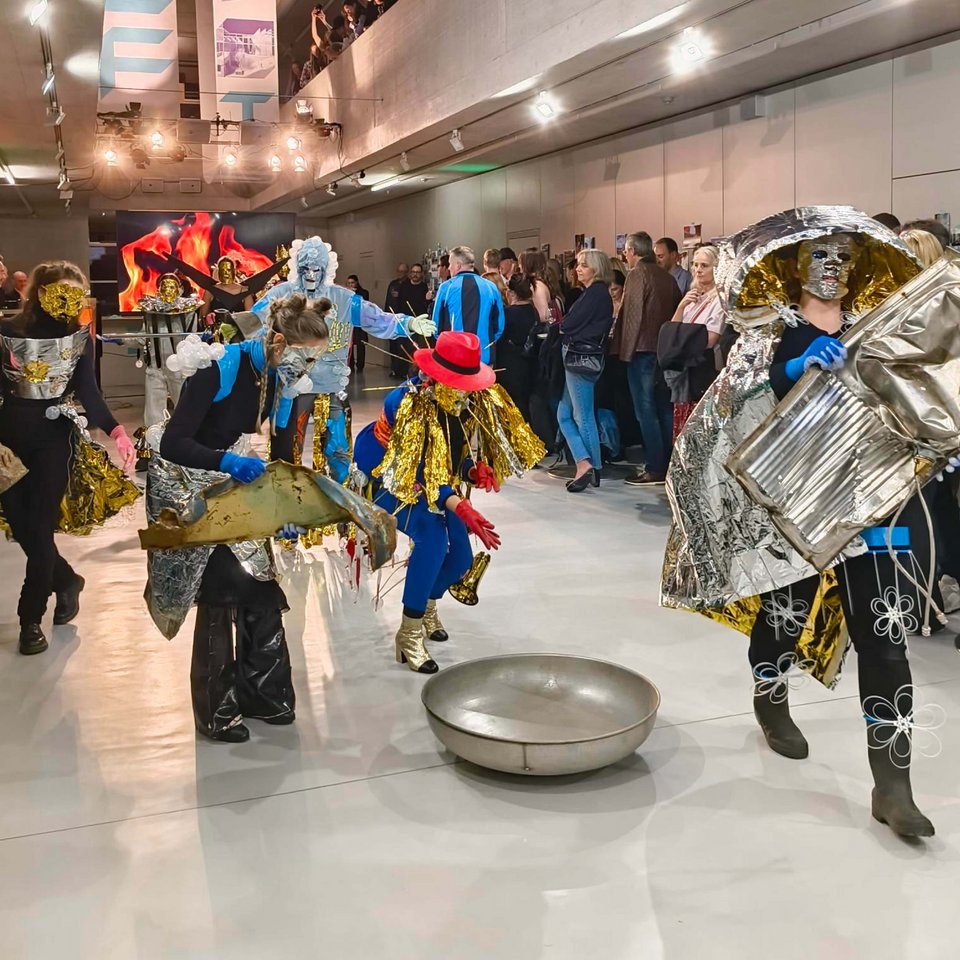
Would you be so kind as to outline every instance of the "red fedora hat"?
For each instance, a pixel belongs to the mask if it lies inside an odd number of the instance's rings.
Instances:
[[[490,366],[481,362],[481,346],[478,338],[475,334],[452,331],[440,332],[435,349],[419,349],[414,352],[414,362],[423,374],[440,383],[455,389],[466,391],[481,390],[491,386],[496,380],[495,372]]]

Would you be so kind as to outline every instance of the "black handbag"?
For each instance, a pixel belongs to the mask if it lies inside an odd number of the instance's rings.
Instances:
[[[566,371],[578,375],[594,379],[598,378],[602,372],[604,364],[603,348],[598,345],[582,341],[565,345],[563,349],[563,364]]]

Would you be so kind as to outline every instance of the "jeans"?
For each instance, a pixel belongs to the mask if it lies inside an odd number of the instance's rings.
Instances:
[[[673,449],[673,417],[672,404],[656,388],[657,360],[655,352],[637,352],[627,366],[627,378],[634,405],[635,414],[641,429],[645,451],[647,473],[663,476],[666,472]]]
[[[600,469],[602,465],[599,432],[594,405],[595,379],[572,373],[568,370],[565,375],[565,386],[557,413],[559,427],[575,461],[588,459],[594,468]]]

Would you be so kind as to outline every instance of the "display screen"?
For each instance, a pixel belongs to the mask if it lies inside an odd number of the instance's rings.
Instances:
[[[155,294],[157,280],[162,274],[175,271],[166,258],[171,255],[207,274],[212,274],[214,265],[221,256],[228,255],[235,261],[239,279],[251,276],[274,263],[278,245],[289,246],[294,238],[295,216],[291,213],[210,213],[206,212],[170,213],[147,211],[118,211],[116,216],[118,257],[119,307],[121,311],[135,311],[140,297]]]

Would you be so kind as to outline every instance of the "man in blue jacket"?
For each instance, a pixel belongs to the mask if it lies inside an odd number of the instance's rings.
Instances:
[[[475,334],[481,342],[483,363],[492,364],[495,353],[494,347],[504,330],[505,319],[502,299],[498,287],[475,273],[475,255],[473,250],[466,246],[458,246],[449,251],[450,278],[441,284],[436,296],[432,318],[440,332],[450,330]]]

